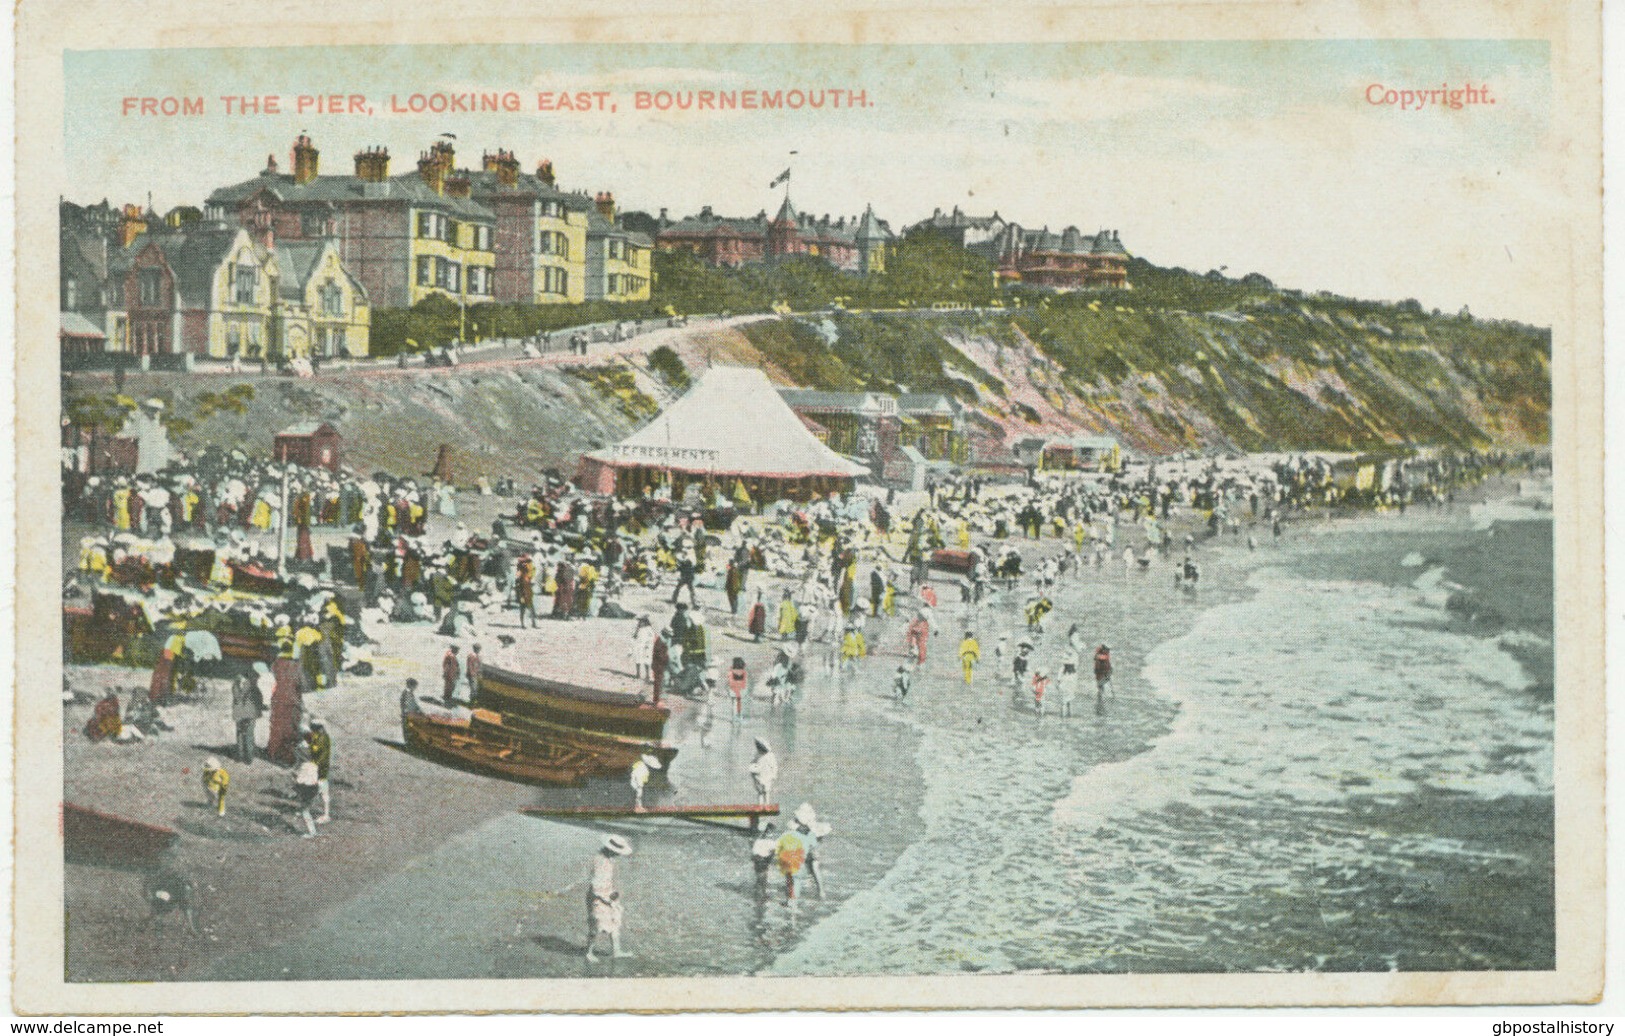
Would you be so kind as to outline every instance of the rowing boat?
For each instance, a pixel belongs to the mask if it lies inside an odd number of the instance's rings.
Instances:
[[[62,830],[66,855],[69,860],[105,863],[145,863],[159,856],[179,839],[179,833],[167,827],[149,824],[64,801],[62,805]]]
[[[648,742],[661,742],[670,714],[670,708],[646,703],[631,693],[592,688],[519,673],[493,666],[483,668],[474,703],[478,707],[562,727]]]
[[[557,785],[579,785],[597,766],[595,758],[582,750],[557,741],[542,740],[506,725],[501,715],[477,708],[471,716],[463,718],[408,712],[402,718],[404,739],[410,748],[429,756],[526,783]]]

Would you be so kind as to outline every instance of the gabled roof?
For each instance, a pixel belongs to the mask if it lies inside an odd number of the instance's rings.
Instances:
[[[242,228],[215,223],[195,225],[184,230],[144,234],[134,244],[144,247],[157,246],[175,276],[179,305],[189,307],[206,307],[210,300],[214,274],[229,254],[247,234]]]
[[[957,411],[957,405],[949,396],[939,393],[903,393],[898,398],[898,408],[900,412],[915,414],[920,413],[933,413],[952,414]]]
[[[332,239],[311,239],[307,240],[285,240],[276,242],[274,250],[279,272],[278,290],[281,297],[291,301],[303,301],[306,297],[310,282],[323,260],[323,256],[330,250],[336,251],[337,247]],[[341,263],[340,270],[355,292],[365,297],[365,289]]]
[[[104,233],[86,228],[71,228],[64,224],[61,228],[60,239],[62,262],[77,262],[86,266],[96,278],[106,278],[108,271],[108,260],[110,253],[116,250],[116,246],[110,246]]]
[[[884,241],[891,240],[894,236],[886,223],[876,217],[872,205],[867,205],[855,232],[854,236],[857,241]]]
[[[821,476],[846,478],[866,474],[867,469],[838,455],[820,442],[801,421],[758,368],[717,367],[709,369],[695,386],[651,422],[615,446],[592,454],[594,460],[620,467],[658,467],[705,474],[790,478]]]
[[[775,223],[788,222],[799,223],[801,218],[793,207],[787,194],[773,221]]]

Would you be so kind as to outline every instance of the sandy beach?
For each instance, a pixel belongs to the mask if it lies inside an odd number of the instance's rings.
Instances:
[[[680,749],[668,781],[651,786],[650,802],[745,803],[753,797],[746,769],[754,737],[768,738],[782,762],[776,800],[787,813],[807,800],[835,827],[821,854],[830,894],[788,910],[776,881],[766,900],[757,897],[743,834],[663,819],[572,825],[519,816],[521,805],[628,802],[624,781],[599,781],[579,790],[528,787],[439,766],[401,750],[398,700],[407,676],[435,695],[446,641],[425,625],[380,627],[374,674],[307,697],[334,736],[333,820],[318,839],[298,838],[290,771],[263,760],[247,767],[230,761],[229,690],[220,681],[166,714],[176,731],[139,745],[91,744],[80,733],[95,694],[146,684],[145,670],[70,665],[66,682],[84,701],[64,709],[67,800],[180,831],[163,866],[196,882],[200,933],[189,934],[176,916],[149,920],[142,872],[76,864],[68,866],[68,978],[75,981],[201,978],[413,978],[754,973],[795,958],[798,945],[847,908],[870,912],[904,854],[938,850],[923,840],[935,808],[928,793],[945,771],[977,774],[983,729],[1030,731],[1035,784],[1053,780],[1063,796],[1074,775],[1133,758],[1167,733],[1179,710],[1139,679],[1147,658],[1214,608],[1249,597],[1248,575],[1312,534],[1408,521],[1394,514],[1332,520],[1317,515],[1290,526],[1282,545],[1269,543],[1264,528],[1198,542],[1203,584],[1194,596],[1172,589],[1173,558],[1130,572],[1114,558],[1063,583],[1038,654],[1054,648],[1074,621],[1091,643],[1110,642],[1117,669],[1116,693],[1098,714],[1087,678],[1072,718],[1037,718],[994,666],[998,632],[1020,638],[1022,591],[996,597],[977,620],[985,661],[972,688],[961,683],[956,650],[964,622],[957,587],[944,580],[937,635],[907,704],[891,699],[890,677],[904,656],[904,617],[870,622],[871,657],[850,675],[823,672],[814,646],[802,699],[778,710],[756,700],[738,725],[720,711],[707,747],[701,747],[692,704],[675,698],[667,736]],[[540,631],[519,630],[513,612],[482,616],[476,636],[491,663],[504,664],[497,635],[518,637],[515,654],[553,675],[630,688],[630,621],[543,622]],[[587,864],[603,833],[629,837],[637,850],[620,868],[632,959],[594,965],[584,963],[583,898]],[[700,590],[716,661],[743,656],[754,676],[771,663],[773,645],[751,643],[718,589]],[[209,753],[225,758],[233,780],[227,815],[218,819],[206,806],[199,769]],[[1017,959],[943,959],[927,970],[1007,970],[1044,964]],[[671,606],[649,591],[632,590],[621,603],[663,624]],[[989,787],[978,801],[990,813],[1013,806],[1005,796],[1039,789]],[[1071,542],[1010,540],[1031,561]],[[751,586],[773,602],[779,583],[755,573]],[[463,518],[473,529],[490,520],[474,506]],[[1476,495],[1505,493],[1505,485],[1487,484]]]

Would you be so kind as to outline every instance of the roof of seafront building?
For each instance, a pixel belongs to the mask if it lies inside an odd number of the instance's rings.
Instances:
[[[752,216],[724,216],[714,213],[709,205],[698,213],[673,222],[659,231],[659,237],[726,237],[765,238],[771,224],[788,221],[793,222],[797,232],[805,238],[851,245],[866,241],[887,241],[896,237],[888,223],[875,216],[871,204],[861,216],[832,218],[828,215],[817,217],[798,211],[787,197],[781,205],[776,216],[769,218],[765,209]]]
[[[323,255],[330,249],[337,250],[332,238],[276,241],[272,254],[276,256],[280,273],[278,287],[280,296],[289,300],[303,300],[311,278],[317,270]],[[365,289],[341,263],[340,269],[354,291],[365,297]]]
[[[588,213],[588,238],[614,237],[624,239],[636,246],[652,248],[653,242],[646,234],[628,229],[594,209]]]
[[[416,207],[441,209],[466,220],[491,222],[495,217],[491,210],[473,199],[435,192],[418,171],[403,173],[377,181],[362,178],[351,174],[321,175],[300,184],[292,174],[265,170],[252,179],[216,189],[206,200],[209,206],[237,206],[263,192],[270,194],[281,202],[295,206],[325,204],[337,205],[361,202],[396,202]],[[450,173],[448,180],[462,174]]]
[[[247,238],[247,232],[240,227],[214,223],[205,223],[179,230],[166,230],[155,233],[146,232],[135,238],[128,250],[131,261],[148,247],[156,247],[173,273],[179,302],[188,306],[204,306],[210,301],[215,273],[239,241]]]
[[[592,199],[586,193],[565,191],[531,173],[519,173],[512,184],[505,183],[494,170],[458,170],[452,175],[469,181],[472,195],[477,202],[486,197],[512,196],[517,197],[533,197],[538,199],[561,202],[567,209],[585,212],[593,209]]]
[[[68,311],[60,311],[59,332],[59,337],[96,338],[106,338],[105,332],[79,313]]]

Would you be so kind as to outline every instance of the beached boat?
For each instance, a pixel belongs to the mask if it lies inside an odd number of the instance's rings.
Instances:
[[[540,740],[569,747],[589,755],[594,760],[588,776],[613,776],[627,774],[642,755],[650,755],[658,759],[663,767],[668,766],[679,751],[673,746],[660,742],[552,723],[513,713],[503,715],[505,726]]]
[[[596,765],[593,755],[560,742],[542,740],[506,725],[501,715],[477,708],[470,717],[443,716],[424,713],[405,713],[402,718],[404,740],[408,747],[431,757],[527,783],[555,785],[578,785]]]
[[[259,566],[243,562],[231,561],[227,563],[232,575],[232,589],[237,591],[275,596],[285,594],[289,585],[272,571]]]
[[[579,731],[650,743],[662,742],[670,708],[645,703],[632,693],[587,687],[520,673],[488,665],[483,669],[474,704],[478,707]]]
[[[62,805],[62,828],[66,856],[69,860],[121,864],[140,864],[149,862],[167,850],[180,837],[176,831],[70,803],[65,801]]]
[[[945,570],[961,574],[968,574],[972,566],[971,555],[969,551],[953,549],[939,549],[932,553],[930,560],[930,568]]]

